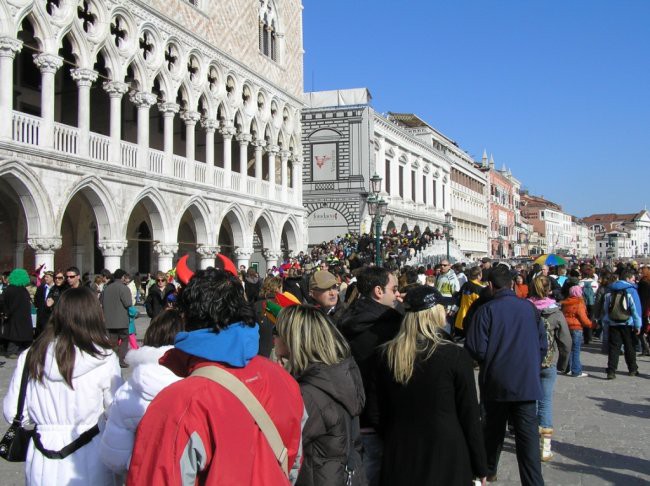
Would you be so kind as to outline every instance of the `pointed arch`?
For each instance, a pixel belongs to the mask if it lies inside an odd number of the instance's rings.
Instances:
[[[5,180],[17,194],[23,208],[27,222],[27,237],[41,237],[61,234],[54,222],[54,218],[48,194],[39,177],[27,166],[19,161],[10,161],[0,165],[0,178]]]
[[[211,212],[203,199],[197,196],[194,196],[186,202],[182,209],[178,213],[177,217],[172,226],[177,230],[186,211],[189,211],[194,221],[196,232],[197,243],[204,244],[212,244],[213,238],[211,227],[209,224]]]
[[[88,176],[79,181],[75,185],[68,193],[68,197],[60,207],[60,211],[57,217],[56,228],[61,229],[63,222],[63,218],[66,210],[72,199],[78,194],[82,194],[86,199],[91,207],[96,219],[98,236],[100,240],[122,240],[125,236],[125,232],[119,227],[118,220],[116,216],[117,212],[114,205],[115,197],[101,179],[95,176]]]
[[[294,215],[288,215],[281,224],[280,229],[279,242],[280,240],[280,248],[285,252],[288,254],[300,252],[301,247],[301,238],[299,238],[300,233],[298,230],[300,227]]]
[[[258,214],[254,225],[255,231],[258,227],[261,234],[264,248],[273,249],[278,248],[277,236],[275,235],[273,218],[267,210],[264,210]]]
[[[126,234],[128,221],[131,215],[138,204],[142,203],[147,211],[152,224],[152,238],[160,242],[166,242],[175,241],[176,235],[171,235],[171,226],[168,211],[168,205],[158,190],[152,187],[148,187],[138,194],[126,212],[129,216],[124,223],[123,233]]]
[[[247,230],[246,217],[241,207],[234,203],[225,208],[219,221],[219,227],[224,220],[227,220],[231,227],[233,239],[233,245],[236,247],[249,247],[249,243],[252,239]]]
[[[54,42],[54,35],[50,23],[42,17],[36,9],[31,10],[26,10],[24,16],[18,19],[16,26],[16,36],[22,29],[22,24],[26,19],[31,25],[34,32],[34,38],[38,44],[38,49],[42,52],[50,52],[56,49]]]

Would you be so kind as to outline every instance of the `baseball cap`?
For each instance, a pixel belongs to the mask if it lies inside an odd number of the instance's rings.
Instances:
[[[327,290],[334,286],[338,284],[337,280],[333,274],[325,270],[321,270],[316,272],[310,277],[309,286],[309,290]]]

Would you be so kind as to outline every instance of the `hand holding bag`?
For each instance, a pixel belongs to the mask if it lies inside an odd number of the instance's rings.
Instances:
[[[33,429],[27,429],[22,425],[24,405],[29,372],[26,358],[22,375],[16,415],[11,425],[0,442],[0,456],[6,460],[12,462],[25,462],[28,448],[34,432]]]

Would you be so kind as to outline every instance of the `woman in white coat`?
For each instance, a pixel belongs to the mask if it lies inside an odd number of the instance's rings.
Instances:
[[[168,350],[173,349],[175,335],[185,329],[180,312],[174,309],[168,309],[154,317],[145,333],[143,346],[136,350],[130,350],[125,359],[132,369],[132,375],[120,388],[116,393],[113,404],[110,409],[107,424],[102,436],[100,452],[104,464],[116,473],[122,474],[127,471],[130,461],[137,427],[153,398],[164,388],[181,379],[167,368],[160,365],[158,361]]]
[[[20,355],[4,403],[4,417],[10,423],[15,416],[23,368],[27,365],[29,373],[24,410],[24,423],[35,423],[38,438],[30,442],[25,465],[26,485],[116,485],[114,474],[103,465],[99,456],[100,437],[94,426],[102,428],[105,421],[104,413],[110,405],[115,392],[122,383],[118,359],[112,351],[106,332],[102,310],[93,292],[87,287],[68,290],[62,294],[44,331],[30,348]],[[73,443],[80,445],[79,435],[91,430],[92,439],[67,456],[56,458],[56,453]]]

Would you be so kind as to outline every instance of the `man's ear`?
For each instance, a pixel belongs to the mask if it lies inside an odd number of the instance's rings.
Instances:
[[[382,290],[381,286],[378,285],[374,287],[373,288],[372,292],[373,296],[377,299],[379,299],[381,298],[383,294],[383,288]]]

